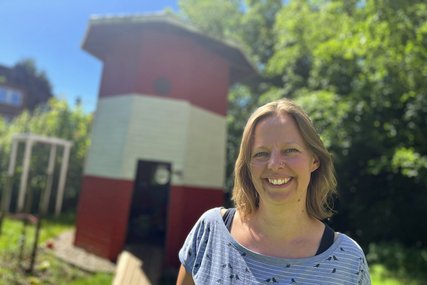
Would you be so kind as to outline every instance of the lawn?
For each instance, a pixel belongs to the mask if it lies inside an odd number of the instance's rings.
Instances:
[[[43,221],[40,234],[39,245],[33,271],[31,274],[26,272],[29,267],[35,231],[35,226],[31,225],[27,226],[26,239],[22,261],[20,264],[19,259],[20,246],[22,239],[23,222],[7,218],[4,221],[0,238],[0,285],[12,285],[10,284],[23,285],[90,285],[94,284],[101,285],[111,285],[113,277],[112,274],[102,273],[93,274],[79,269],[64,262],[53,255],[51,251],[46,248],[46,241],[56,236],[62,232],[73,228],[74,224],[74,219],[73,215],[63,215],[58,218],[48,218]]]
[[[383,265],[377,264],[373,264],[375,265],[370,266],[371,279],[373,285],[379,284],[380,285],[399,285],[403,284],[408,285],[419,285],[424,284],[413,280],[409,280],[401,278],[396,277],[391,271],[386,269]]]
[[[28,226],[27,231],[23,262],[19,265],[18,258],[19,260],[20,243],[22,236],[23,222],[7,218],[4,221],[0,238],[0,285],[51,285],[91,285],[95,284],[100,285],[111,285],[113,277],[113,274],[101,273],[94,274],[79,269],[64,262],[54,256],[51,251],[46,248],[46,241],[58,235],[64,231],[71,230],[74,226],[74,215],[63,215],[58,218],[48,218],[44,220],[42,225],[36,261],[34,267],[33,273],[26,273],[25,269],[29,267],[29,263],[35,230],[35,226]],[[388,269],[377,258],[370,266],[372,284],[377,285],[396,285],[400,284],[411,285],[416,285],[427,284],[425,281],[409,279],[408,275],[400,274],[396,274],[395,270]]]

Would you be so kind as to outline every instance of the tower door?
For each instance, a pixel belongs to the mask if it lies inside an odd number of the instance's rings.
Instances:
[[[166,162],[139,160],[138,162],[133,194],[132,198],[128,228],[127,243],[144,243],[149,244],[164,245],[166,237],[168,203],[170,188],[171,168],[171,164]]]

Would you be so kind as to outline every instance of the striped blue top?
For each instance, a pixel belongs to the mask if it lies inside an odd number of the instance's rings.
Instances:
[[[371,284],[368,268],[364,253],[358,244],[346,235],[340,233],[331,247],[322,253],[313,257],[290,259],[267,256],[256,253],[242,246],[231,236],[222,219],[220,208],[214,208],[204,213],[192,229],[179,253],[179,259],[188,272],[191,273],[196,284],[292,284],[341,284]]]

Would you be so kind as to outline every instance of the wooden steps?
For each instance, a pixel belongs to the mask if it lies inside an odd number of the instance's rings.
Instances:
[[[163,251],[161,248],[149,246],[130,246],[119,255],[115,276],[113,281],[113,285],[157,285],[162,272]]]

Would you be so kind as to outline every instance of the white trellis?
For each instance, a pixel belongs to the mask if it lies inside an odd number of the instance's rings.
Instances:
[[[47,168],[47,181],[44,195],[41,196],[41,206],[40,210],[46,214],[52,190],[52,184],[55,162],[57,147],[63,147],[64,149],[60,172],[60,176],[58,184],[58,190],[56,198],[55,211],[55,215],[59,215],[61,211],[62,207],[66,177],[70,152],[70,148],[72,147],[72,142],[54,137],[48,137],[27,133],[17,134],[13,136],[11,153],[9,163],[8,174],[10,182],[15,172],[18,145],[21,141],[25,143],[25,148],[23,162],[23,168],[21,176],[18,198],[16,208],[18,212],[22,212],[25,202],[25,197],[27,190],[28,178],[28,174],[30,167],[30,160],[32,152],[32,148],[35,143],[41,143],[50,145],[50,149],[49,160]],[[2,212],[6,213],[9,212],[11,196],[10,192],[12,187],[7,187],[7,193],[5,193],[4,201],[2,207]]]

